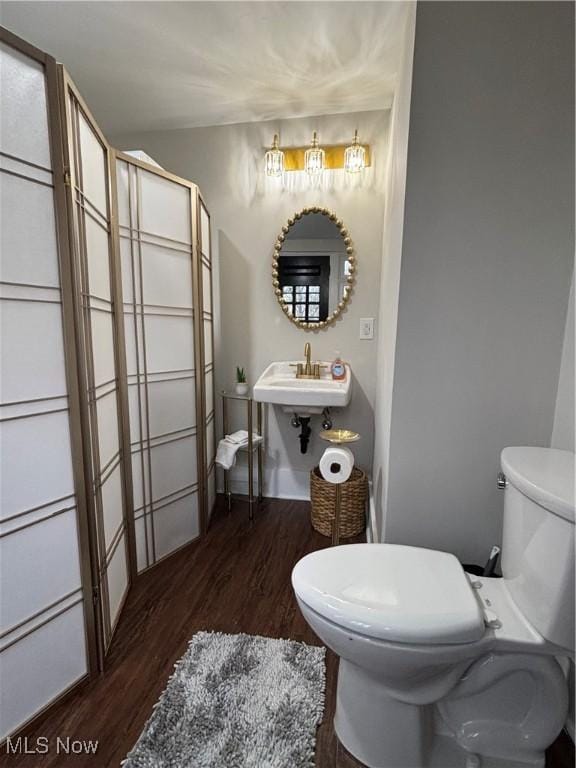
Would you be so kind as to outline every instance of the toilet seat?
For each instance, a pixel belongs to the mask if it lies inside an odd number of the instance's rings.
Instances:
[[[480,604],[457,558],[445,552],[393,544],[350,544],[314,552],[302,559],[293,570],[292,582],[298,598],[324,618],[342,627],[375,639],[417,645],[437,645],[473,643],[481,639],[485,632],[484,618]]]

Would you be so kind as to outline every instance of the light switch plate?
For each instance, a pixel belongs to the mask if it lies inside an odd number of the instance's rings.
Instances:
[[[362,340],[372,340],[374,337],[374,318],[371,317],[367,318],[360,318],[360,331],[359,338]]]

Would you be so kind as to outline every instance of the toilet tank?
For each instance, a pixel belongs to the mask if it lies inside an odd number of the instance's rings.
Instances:
[[[502,555],[502,573],[511,596],[524,615],[545,639],[570,651],[574,651],[575,558],[574,531],[575,508],[574,495],[575,471],[575,453],[547,448],[525,447],[510,447],[503,450],[501,457],[502,470],[506,477]]]

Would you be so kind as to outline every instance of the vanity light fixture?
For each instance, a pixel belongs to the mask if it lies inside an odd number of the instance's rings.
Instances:
[[[371,166],[371,154],[369,145],[360,143],[357,131],[352,144],[335,144],[319,146],[318,137],[315,131],[311,144],[304,146],[279,146],[279,137],[275,133],[272,147],[268,146],[263,148],[265,162],[264,166],[266,175],[272,177],[280,177],[287,173],[305,171],[313,179],[319,179],[323,171],[329,170],[334,171],[346,170],[351,173],[355,173]]]
[[[265,152],[265,166],[267,175],[273,177],[280,177],[284,172],[284,168],[285,164],[284,159],[284,152],[279,147],[279,139],[278,134],[274,134],[273,147]]]
[[[325,151],[319,147],[316,130],[313,135],[313,137],[310,148],[307,149],[305,153],[304,166],[307,173],[311,176],[316,176],[324,170],[325,164]]]
[[[366,165],[366,153],[364,147],[359,143],[358,136],[358,131],[356,130],[352,145],[348,146],[345,151],[344,162],[345,170],[349,173],[357,173],[364,169]]]

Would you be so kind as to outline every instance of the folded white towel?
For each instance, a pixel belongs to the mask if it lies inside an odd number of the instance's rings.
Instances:
[[[225,438],[228,442],[236,444],[247,444],[249,435],[247,430],[239,430],[231,434],[225,436]]]
[[[221,439],[219,443],[215,460],[217,464],[226,470],[229,470],[236,462],[236,454],[240,447],[240,445],[229,442],[225,439]]]
[[[231,435],[227,435],[224,439],[220,439],[215,460],[218,465],[227,470],[234,466],[236,462],[236,453],[242,448],[248,446],[248,439],[249,433],[245,430],[239,430]],[[256,445],[262,441],[262,437],[256,433],[253,433],[253,444]]]

